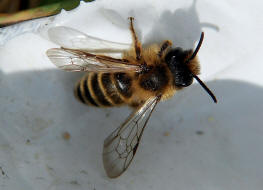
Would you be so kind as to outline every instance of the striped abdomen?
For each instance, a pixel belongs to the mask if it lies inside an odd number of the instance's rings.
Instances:
[[[94,106],[102,106],[106,107],[111,106],[117,106],[125,103],[132,95],[131,87],[132,85],[132,80],[127,74],[123,73],[89,73],[83,77],[77,84],[75,88],[75,96],[80,102]]]

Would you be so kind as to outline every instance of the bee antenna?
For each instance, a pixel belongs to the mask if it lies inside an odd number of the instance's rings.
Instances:
[[[191,74],[198,82],[211,97],[216,104],[217,102],[217,100],[215,96],[211,91],[202,81],[198,76],[193,74],[192,72]],[[194,59],[198,52],[202,44],[204,37],[204,32],[202,32],[200,38],[200,39],[196,48],[195,49],[195,50],[191,56],[186,62],[187,64],[190,60]]]
[[[217,103],[217,100],[215,96],[207,86],[203,83],[199,77],[193,74],[192,75],[204,89],[211,97],[213,99],[214,103]]]
[[[188,62],[193,59],[194,59],[198,52],[202,44],[204,37],[204,32],[202,32],[201,35],[200,39],[197,46],[195,50],[191,56],[186,62]]]

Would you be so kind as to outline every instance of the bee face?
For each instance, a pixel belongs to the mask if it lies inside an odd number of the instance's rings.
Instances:
[[[174,85],[177,87],[186,87],[192,84],[193,80],[193,76],[188,66],[189,64],[187,60],[187,59],[192,52],[191,50],[187,50],[185,51],[180,48],[174,48],[176,49],[172,49],[166,54],[165,59],[165,61],[173,75],[174,79]]]

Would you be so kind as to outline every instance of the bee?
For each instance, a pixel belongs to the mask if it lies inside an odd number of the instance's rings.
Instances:
[[[133,108],[134,110],[123,123],[106,138],[104,142],[103,153],[103,162],[106,173],[111,179],[119,176],[128,168],[136,153],[144,130],[149,119],[158,102],[171,98],[176,92],[192,84],[194,78],[198,82],[211,97],[216,104],[216,98],[206,85],[197,76],[200,72],[200,65],[196,56],[201,46],[205,34],[202,32],[199,42],[195,50],[184,50],[179,47],[172,48],[172,42],[168,40],[159,45],[155,44],[142,48],[141,42],[139,41],[133,26],[134,19],[130,16],[130,29],[133,41],[132,45],[112,42],[90,36],[71,28],[62,26],[49,29],[49,36],[51,40],[61,46],[60,48],[55,48],[47,50],[47,55],[51,61],[59,68],[66,71],[82,71],[88,73],[76,84],[75,91],[75,95],[80,102],[93,106],[100,107],[106,107],[127,105]],[[108,55],[117,53],[121,53],[123,57],[119,58]]]

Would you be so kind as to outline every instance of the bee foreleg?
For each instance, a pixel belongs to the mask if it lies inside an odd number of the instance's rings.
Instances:
[[[160,47],[160,49],[158,53],[158,56],[161,57],[162,57],[162,56],[164,52],[167,48],[172,46],[172,42],[169,40],[165,40],[167,41],[164,41]]]
[[[135,47],[136,59],[138,60],[142,59],[141,58],[142,47],[140,42],[137,37],[133,24],[134,17],[133,19],[133,17],[129,17],[130,21],[130,28],[132,35],[133,39],[133,43]]]

